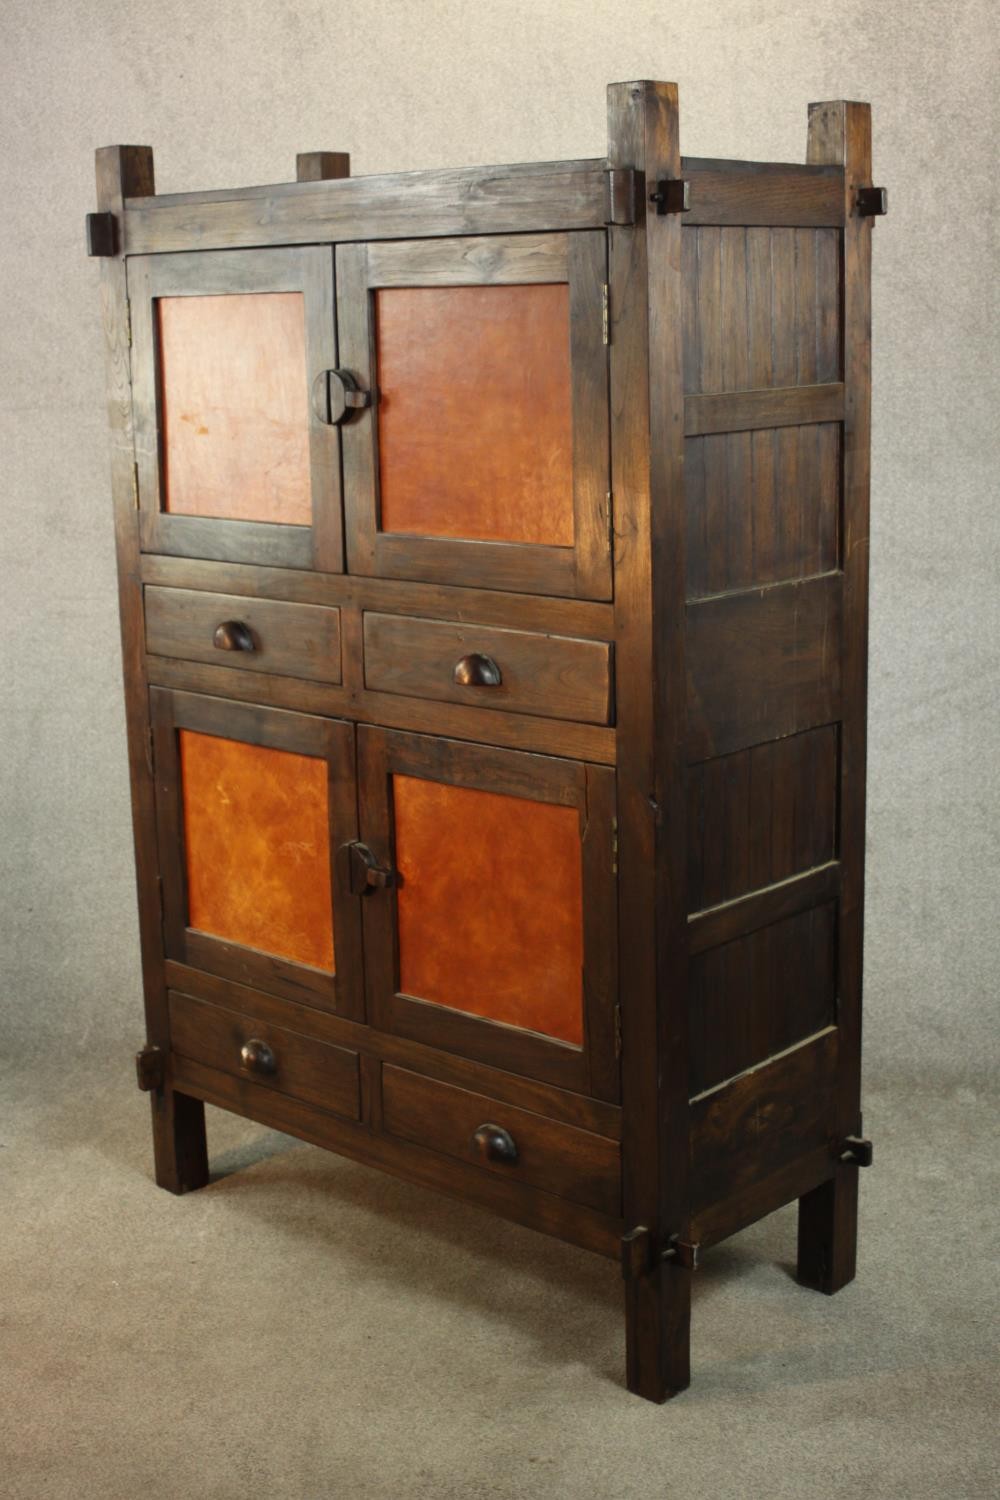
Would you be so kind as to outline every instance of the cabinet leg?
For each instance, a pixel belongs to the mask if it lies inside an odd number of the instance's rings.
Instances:
[[[663,1265],[646,1274],[625,1280],[627,1386],[629,1391],[660,1404],[684,1389],[690,1384],[690,1331],[691,1271],[678,1266]]]
[[[163,1088],[151,1092],[155,1178],[158,1185],[175,1194],[181,1194],[205,1186],[209,1176],[204,1109],[203,1102],[169,1088]]]
[[[851,1281],[856,1273],[858,1194],[858,1168],[851,1166],[840,1166],[834,1178],[799,1198],[798,1241],[798,1281],[831,1296]]]

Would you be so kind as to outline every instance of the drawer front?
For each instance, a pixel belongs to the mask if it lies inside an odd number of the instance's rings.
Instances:
[[[340,611],[335,608],[148,585],[145,591],[146,645],[149,654],[338,684],[342,681]]]
[[[364,616],[365,686],[371,690],[600,725],[610,724],[613,713],[612,650],[610,643],[508,629],[368,612]]]
[[[360,1119],[359,1061],[357,1053],[173,991],[169,995],[171,1048],[177,1054],[207,1066],[290,1095],[351,1120]]]
[[[617,1216],[620,1210],[620,1149],[617,1142],[392,1065],[382,1066],[383,1129],[388,1133],[531,1186]]]

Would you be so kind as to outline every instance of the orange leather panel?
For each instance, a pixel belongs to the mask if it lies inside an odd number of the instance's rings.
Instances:
[[[578,811],[572,808],[397,775],[393,777],[397,869],[401,876],[397,899],[401,990],[407,994],[582,1045],[582,854]]]
[[[181,729],[179,735],[190,926],[223,939],[327,971],[334,970],[334,955],[326,761],[311,757]]]
[[[160,359],[162,444],[164,457],[164,509],[172,513],[305,525],[311,524],[308,397],[303,296],[295,292],[158,298],[157,305]]]
[[[383,289],[375,292],[381,527],[386,532],[569,546],[574,543],[569,311],[567,284]]]

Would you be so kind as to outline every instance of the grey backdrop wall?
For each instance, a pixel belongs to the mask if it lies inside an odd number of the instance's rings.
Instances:
[[[361,8],[334,0],[203,4],[203,0],[6,0],[0,20],[3,330],[0,382],[2,670],[2,1043],[29,1058],[67,1037],[77,1049],[132,1048],[141,1038],[138,959],[119,662],[96,267],[83,256],[83,215],[93,208],[93,148],[118,141],[153,144],[160,191],[288,180],[301,149],[350,150],[353,174],[441,165],[598,155],[605,151],[604,92],[607,81],[645,76],[679,81],[685,153],[803,160],[807,101],[847,96],[873,102],[876,181],[890,188],[890,216],[875,228],[872,610],[866,999],[870,1073],[935,1074],[960,1086],[976,1083],[991,1049],[1000,951],[998,828],[1000,521],[996,484],[996,8],[991,0],[848,0],[834,8],[805,0],[676,0],[664,6],[592,0],[390,0]]]

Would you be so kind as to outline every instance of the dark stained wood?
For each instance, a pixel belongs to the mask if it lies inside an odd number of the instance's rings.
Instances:
[[[153,587],[145,588],[146,649],[153,654],[259,672],[339,683],[341,679],[340,616],[336,609],[204,592]],[[250,648],[221,650],[216,635],[219,625],[235,623],[243,626],[250,635]]]
[[[797,1277],[802,1284],[831,1296],[856,1277],[857,1259],[858,1169],[852,1165],[839,1165],[829,1180],[804,1193],[799,1199]]]
[[[332,606],[359,605],[362,609],[458,621],[467,620],[472,609],[480,623],[607,641],[614,630],[614,611],[611,605],[590,601],[529,596],[522,594],[345,575],[324,575],[311,572],[145,554],[140,562],[143,581],[148,584],[279,599]]]
[[[344,179],[350,177],[350,155],[346,153],[323,151],[296,154],[296,179],[297,183]]]
[[[830,1177],[835,1167],[828,1145],[824,1143],[809,1153],[797,1157],[767,1177],[754,1180],[737,1192],[702,1209],[694,1216],[692,1232],[696,1240],[704,1249],[716,1244],[812,1190]]]
[[[687,606],[688,678],[688,756],[693,762],[831,722],[840,716],[840,677],[842,582],[840,574],[829,574],[815,579],[708,599]]]
[[[689,918],[690,952],[694,956],[784,919],[836,896],[839,890],[839,865],[832,861],[803,874],[791,877],[742,897],[701,911]]]
[[[692,1187],[695,1214],[717,1201],[743,1192],[797,1158],[813,1152],[830,1139],[838,1040],[837,1028],[832,1028],[745,1074],[692,1100],[691,1117]]]
[[[456,624],[366,611],[364,618],[365,685],[374,690],[606,725],[612,718],[611,650],[608,644],[465,624]],[[500,673],[497,683],[464,685],[456,680],[456,663],[471,656],[487,655]]]
[[[383,1068],[383,1121],[387,1132],[499,1174],[617,1216],[620,1205],[620,1152],[618,1144],[485,1097],[387,1064]],[[483,1153],[475,1135],[486,1124],[512,1137],[516,1153]]]
[[[681,165],[690,186],[689,207],[684,219],[687,225],[838,226],[844,222],[843,186],[839,175],[808,173],[800,167],[783,167],[779,164],[767,164],[768,171],[749,170],[760,164],[745,163],[740,171],[720,169],[691,170]]]
[[[842,1137],[860,1131],[860,1053],[861,1041],[867,689],[870,421],[871,219],[849,212],[856,188],[871,183],[871,124],[869,104],[837,101],[809,106],[808,161],[844,166],[846,207],[843,258],[843,308],[845,404],[843,475],[844,557],[843,720],[841,734],[840,841],[843,876],[840,912],[840,990],[838,1016],[840,1039],[837,1126]]]
[[[835,906],[830,899],[695,955],[690,968],[690,1049],[689,1086],[692,1096],[714,1087],[834,1024],[836,1003]]]
[[[440,1191],[612,1259],[618,1258],[622,1221],[505,1177],[384,1134],[374,1136],[369,1130],[248,1080],[237,1079],[189,1060],[177,1060],[177,1082],[198,1098],[361,1162],[378,1167],[402,1179]]]
[[[690,227],[685,215],[683,257],[684,387],[689,396],[835,382],[840,378],[839,337],[840,277],[838,228]],[[842,177],[825,179],[843,193]]]
[[[130,341],[125,261],[119,256],[101,258],[99,284],[105,360],[122,654],[146,1033],[148,1043],[165,1048],[169,1045],[156,845],[149,832],[155,825],[154,781],[149,754],[150,723],[143,668],[142,593],[138,578],[139,556],[138,520],[133,497],[135,456],[129,347]],[[196,1189],[209,1180],[203,1104],[170,1087],[150,1092],[156,1183],[177,1194]],[[153,154],[149,147],[111,146],[96,152],[96,185],[98,210],[115,216],[119,246],[125,198],[154,192]]]
[[[609,232],[612,478],[614,501],[618,761],[620,988],[622,1015],[623,1183],[626,1230],[644,1224],[659,1247],[674,1233],[689,1241],[687,1053],[684,747],[683,743],[684,659],[683,564],[684,542],[681,215],[646,215],[648,184],[681,176],[676,85],[636,82],[612,85],[608,92],[609,166],[634,167],[639,175],[636,227],[612,227]],[[690,1271],[657,1260],[649,1275],[626,1281],[627,1377],[629,1389],[660,1402],[689,1383]]]
[[[608,159],[350,180],[338,153],[303,154],[296,184],[155,198],[149,153],[125,148],[98,154],[102,255],[126,688],[143,958],[157,1181],[177,1192],[206,1181],[205,1100],[623,1260],[629,1388],[659,1402],[687,1385],[691,1275],[699,1250],[799,1197],[799,1279],[831,1292],[855,1274],[859,1137],[869,366],[870,124],[867,105],[814,105],[806,165],[679,158],[676,88],[642,81],[610,88]],[[177,432],[215,404],[235,433],[260,404],[275,429],[217,450],[214,489],[189,485],[210,434]],[[220,348],[257,345],[217,403],[209,387]],[[504,308],[480,337],[462,308]]]
[[[829,725],[694,765],[688,770],[688,897],[693,912],[720,905],[830,862],[836,852],[838,737],[836,726]],[[699,941],[694,927],[691,939]]]
[[[357,1053],[257,1019],[251,1020],[235,1012],[172,990],[169,996],[171,1043],[174,1054],[239,1077],[250,1076],[258,1082],[350,1119],[360,1119],[359,1067]],[[240,1055],[251,1042],[263,1043],[273,1054],[275,1067],[264,1076],[257,1072],[249,1073]]]
[[[736,390],[712,395],[692,395],[685,398],[685,435],[690,436],[815,423],[839,421],[843,415],[844,393],[842,384],[834,383],[774,388]]]
[[[347,716],[359,722],[477,742],[487,741],[506,747],[605,764],[614,764],[616,745],[614,730],[524,715],[498,715],[491,711],[356,689],[333,687],[285,677],[236,673],[227,668],[152,656],[146,663],[150,681],[158,685],[253,702],[263,698],[276,707],[316,714]]]
[[[525,1076],[507,1072],[371,1028],[364,1024],[238,984],[216,975],[199,972],[169,959],[165,967],[169,986],[229,1010],[343,1047],[490,1097],[617,1141],[621,1135],[621,1112],[618,1106],[584,1094],[569,1092]]]
[[[826,424],[691,438],[685,444],[687,527],[687,589],[689,599],[814,575],[836,569],[839,563],[841,438],[839,424]]]
[[[196,249],[202,250],[406,237],[536,232],[549,230],[600,229],[605,223],[605,163],[599,160],[429,171],[353,178],[340,181],[160,196],[129,201],[125,215],[124,248],[129,255]]]

